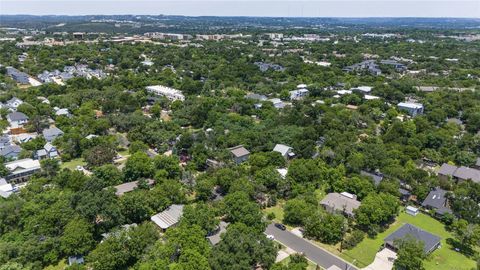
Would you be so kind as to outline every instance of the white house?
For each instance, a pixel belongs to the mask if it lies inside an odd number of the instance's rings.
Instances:
[[[165,210],[151,217],[151,221],[152,221],[163,230],[165,230],[171,227],[176,225],[179,221],[183,214],[183,211],[184,205],[178,205],[174,204],[170,206]]]
[[[289,146],[281,144],[276,144],[273,150],[273,151],[278,152],[286,159],[294,157],[295,155],[293,152],[293,148]]]
[[[398,109],[401,110],[407,111],[408,114],[412,116],[415,116],[419,114],[423,114],[424,110],[423,104],[410,102],[402,102],[398,104],[397,105]]]
[[[156,85],[154,86],[148,86],[147,85],[146,90],[154,94],[164,96],[170,100],[174,101],[175,100],[185,101],[185,97],[180,90],[175,89],[168,87],[160,85]]]

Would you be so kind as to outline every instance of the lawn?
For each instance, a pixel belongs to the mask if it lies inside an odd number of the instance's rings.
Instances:
[[[82,159],[84,158],[78,158],[76,159],[72,159],[72,160],[67,162],[63,162],[60,167],[63,169],[63,168],[67,168],[73,170],[75,170],[77,166],[85,166],[86,164],[86,162]]]
[[[317,269],[317,265],[309,260],[308,259],[308,263],[307,270],[315,270]],[[282,263],[280,264],[286,265],[290,262],[290,256],[286,258],[279,262]]]
[[[275,206],[266,208],[262,211],[267,215],[274,212],[276,218],[272,219],[276,222],[282,223],[283,222],[284,212],[283,207],[285,203],[286,202],[282,201],[279,200],[277,204]]]
[[[441,248],[435,251],[425,260],[424,265],[427,270],[448,270],[452,269],[461,270],[469,270],[476,267],[476,262],[459,253],[454,251],[451,246],[446,243],[447,238],[452,238],[452,234],[446,231],[443,224],[427,215],[420,213],[416,216],[412,216],[402,212],[397,219],[385,232],[378,234],[375,239],[365,238],[358,246],[351,250],[345,251],[340,256],[351,262],[355,259],[356,260],[355,264],[361,267],[364,267],[373,262],[376,252],[378,252],[383,243],[383,239],[393,232],[405,223],[409,223],[433,234],[437,235],[442,238],[442,244]]]

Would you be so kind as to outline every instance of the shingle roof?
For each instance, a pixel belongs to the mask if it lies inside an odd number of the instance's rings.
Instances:
[[[247,155],[251,154],[250,153],[248,150],[241,145],[238,146],[230,148],[231,153],[236,157],[241,157]]]
[[[451,208],[450,210],[447,206],[447,200],[445,196],[447,192],[441,188],[437,187],[429,193],[425,199],[422,204],[423,205],[421,206],[434,208],[437,212],[441,214],[446,213],[446,212],[451,213]]]
[[[124,194],[125,193],[132,191],[136,188],[138,187],[138,181],[132,181],[134,182],[129,182],[114,186],[115,191],[116,189],[115,195],[120,196]],[[153,185],[154,181],[155,180],[149,179],[147,181],[148,186],[149,185]]]
[[[9,145],[0,151],[0,156],[7,156],[9,154],[13,153],[17,153],[17,154],[21,152],[21,147],[17,145]]]
[[[184,205],[178,205],[174,204],[170,206],[166,209],[166,210],[155,215],[151,217],[151,220],[158,225],[161,229],[166,229],[177,224],[179,221],[183,213],[183,209]]]
[[[13,112],[6,115],[8,116],[6,117],[12,121],[17,121],[28,120],[29,118],[24,113],[20,112]]]
[[[407,223],[385,238],[384,241],[390,245],[395,247],[395,240],[400,239],[404,239],[409,236],[424,243],[424,252],[427,253],[431,252],[438,245],[441,240],[441,238],[419,228]]]
[[[44,137],[49,137],[61,135],[63,134],[63,131],[61,130],[56,127],[51,127],[53,128],[44,129],[42,133],[43,133]]]
[[[353,198],[346,195],[348,193],[339,194],[341,193],[330,193],[325,196],[325,198],[319,204],[324,205],[333,209],[337,211],[342,211],[346,213],[351,215],[353,214],[353,210],[358,208],[361,204],[361,202],[360,202],[353,197]]]
[[[459,168],[455,166],[445,163],[443,163],[438,172],[438,174],[443,175],[449,176],[453,176],[454,172]]]
[[[222,221],[220,221],[218,229],[215,233],[207,237],[207,238],[213,246],[220,242],[222,233],[226,232],[226,229],[229,224],[229,223]]]
[[[360,173],[362,176],[366,176],[371,178],[372,179],[373,179],[375,185],[378,186],[383,179],[383,175],[379,174],[372,173],[365,171],[362,170]]]
[[[480,183],[480,170],[475,169],[466,167],[465,166],[461,166],[454,172],[453,176],[462,180],[465,180],[470,179],[474,182]]]

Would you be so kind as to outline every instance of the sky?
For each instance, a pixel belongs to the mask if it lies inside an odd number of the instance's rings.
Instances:
[[[408,0],[306,0],[301,1],[283,0],[244,0],[240,1],[230,0],[180,0],[176,1],[168,0],[141,0],[137,1],[131,0],[51,0],[47,1],[37,0],[0,0],[0,14],[65,15],[107,15],[124,14],[147,15],[174,15],[197,16],[258,16],[281,17],[457,17],[480,18],[480,0],[424,0],[420,1]]]

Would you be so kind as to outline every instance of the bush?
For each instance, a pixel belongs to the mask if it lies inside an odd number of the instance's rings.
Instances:
[[[356,229],[342,241],[341,245],[341,249],[345,249],[349,250],[353,248],[357,245],[362,241],[363,241],[365,234],[363,231]]]

